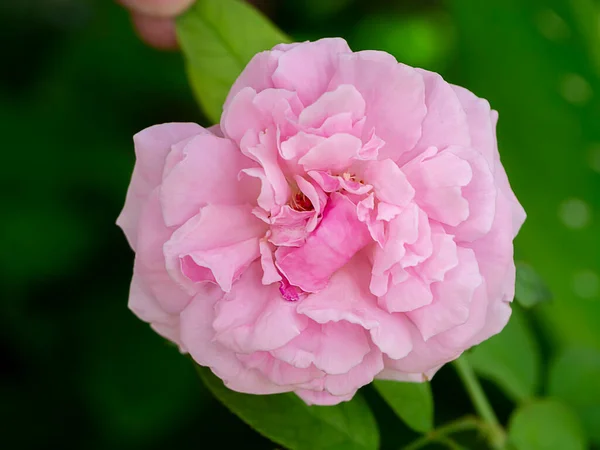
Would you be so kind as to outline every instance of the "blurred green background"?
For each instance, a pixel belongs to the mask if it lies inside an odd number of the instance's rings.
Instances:
[[[0,448],[159,449],[183,446],[228,448],[236,442],[248,448],[275,448],[214,401],[201,385],[189,362],[126,309],[133,255],[114,222],[122,205],[134,161],[131,136],[140,129],[160,122],[193,121],[207,124],[195,106],[179,53],[161,53],[143,45],[134,34],[126,12],[109,0],[4,0],[0,5],[1,68],[0,73],[1,186],[0,241],[0,352],[3,360],[0,376]],[[274,22],[297,40],[342,35],[354,50],[382,48],[403,62],[440,72],[450,82],[463,85],[487,99],[500,112],[499,133],[500,152],[514,189],[529,217],[516,243],[517,259],[534,268],[548,284],[554,299],[527,312],[543,360],[536,392],[562,396],[579,413],[591,437],[599,442],[600,410],[600,4],[591,0],[457,0],[439,1],[289,0],[265,3]],[[452,370],[444,368],[433,381],[437,423],[472,410]],[[394,448],[415,435],[388,418],[392,414],[378,398],[366,392],[380,422],[384,448]],[[514,405],[490,382],[484,384],[504,422]],[[547,373],[551,370],[568,373],[571,378],[567,387],[549,387]]]

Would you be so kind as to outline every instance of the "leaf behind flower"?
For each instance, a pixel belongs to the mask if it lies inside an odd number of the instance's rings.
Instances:
[[[198,0],[190,9],[177,20],[177,36],[186,61],[188,75],[194,92],[203,110],[212,122],[219,123],[223,104],[232,85],[243,69],[256,53],[267,50],[280,43],[289,41],[288,37],[256,9],[244,2],[236,0]]]
[[[225,387],[222,381],[213,374],[209,368],[197,366],[198,373],[205,384],[218,400],[255,430],[271,440],[292,450],[376,450],[379,446],[379,434],[375,420],[368,406],[362,397],[358,394],[351,401],[332,406],[308,406],[294,394],[253,395],[236,392]]]
[[[473,368],[478,374],[496,383],[511,397],[516,401],[521,402],[533,396],[538,386],[540,371],[540,357],[538,345],[522,311],[513,305],[513,313],[507,325],[502,332],[477,346],[467,357]]]
[[[430,384],[426,382],[421,383],[401,382],[386,380],[376,380],[372,383],[376,389],[383,398],[399,417],[402,420],[415,431],[423,433],[433,430],[433,399]]]
[[[543,399],[523,406],[514,413],[509,423],[509,440],[513,447],[519,450],[582,450],[587,448],[582,428],[575,414],[567,407],[558,401],[550,399]]]

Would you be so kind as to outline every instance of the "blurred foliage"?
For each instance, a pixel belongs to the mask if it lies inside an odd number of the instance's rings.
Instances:
[[[2,128],[0,251],[0,346],[4,363],[0,378],[0,448],[75,448],[148,449],[197,445],[209,441],[229,443],[267,450],[274,447],[220,405],[197,381],[193,366],[129,312],[126,305],[133,256],[114,221],[122,205],[134,160],[130,136],[148,125],[170,121],[207,122],[195,105],[180,55],[148,49],[136,38],[126,13],[110,0],[4,0],[0,5],[1,70],[0,75],[0,121]],[[488,99],[499,112],[499,150],[513,186],[529,217],[516,243],[516,258],[537,272],[554,297],[520,314],[501,335],[472,352],[475,368],[493,382],[483,384],[504,425],[516,404],[519,408],[510,423],[511,436],[518,448],[527,448],[531,434],[553,429],[569,448],[582,448],[578,419],[590,440],[600,446],[600,326],[600,28],[600,5],[592,0],[460,0],[436,1],[288,0],[265,2],[270,15],[285,32],[296,39],[314,39],[325,36],[344,36],[355,50],[371,48],[389,51],[403,62],[430,69]],[[432,381],[436,425],[473,410],[452,369],[444,368]],[[384,449],[398,449],[416,436],[370,387],[363,392],[377,419]],[[475,434],[466,434],[458,439],[468,448],[485,449]],[[526,425],[534,408],[541,409],[551,419]],[[538,285],[537,275],[520,280],[532,303],[531,288]],[[530,403],[530,396],[552,395],[565,404],[543,399]]]

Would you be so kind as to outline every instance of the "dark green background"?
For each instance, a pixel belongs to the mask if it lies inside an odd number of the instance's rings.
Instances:
[[[4,0],[0,6],[0,283],[1,287],[0,332],[0,448],[214,448],[274,448],[216,403],[202,387],[189,361],[133,316],[126,307],[133,255],[114,222],[122,205],[134,161],[131,135],[148,125],[171,121],[195,121],[206,124],[193,101],[179,53],[161,53],[144,46],[135,36],[126,13],[108,0]],[[517,258],[536,268],[554,293],[553,302],[535,308],[530,317],[542,346],[546,366],[564,347],[600,349],[600,6],[592,0],[482,0],[431,1],[288,0],[270,3],[269,14],[282,29],[299,40],[342,35],[354,49],[385,49],[405,63],[431,69],[489,99],[500,114],[500,152],[512,184],[529,217],[517,241]],[[471,410],[470,405],[451,369],[444,368],[433,381],[438,423]],[[381,422],[384,448],[395,448],[415,436],[392,420],[390,410],[368,390],[367,395]],[[485,385],[503,421],[513,406],[491,383]]]

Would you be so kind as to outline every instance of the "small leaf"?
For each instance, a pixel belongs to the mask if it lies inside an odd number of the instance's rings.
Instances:
[[[418,432],[424,433],[433,429],[433,399],[429,382],[417,383],[401,382],[386,380],[376,380],[372,383],[379,393],[388,404],[401,419],[410,427]]]
[[[600,352],[594,349],[578,348],[569,348],[564,350],[552,364],[550,370],[548,391],[551,396],[561,399],[578,413],[590,439],[600,445]]]
[[[477,346],[467,357],[474,370],[483,377],[495,382],[509,395],[516,401],[521,402],[534,395],[538,384],[540,369],[540,361],[539,348],[524,316],[523,312],[516,307],[513,307],[513,313],[506,327],[502,332]]]
[[[315,449],[340,450],[366,450],[377,449],[379,445],[379,435],[375,420],[368,406],[358,393],[352,401],[333,406],[308,406],[294,394],[254,395],[238,393],[229,389],[207,368],[198,366],[198,371],[204,383],[217,399],[250,426],[269,439],[292,450]]]
[[[223,104],[232,85],[245,66],[256,53],[270,49],[277,44],[290,41],[281,31],[259,12],[245,2],[238,0],[198,0],[190,9],[177,20],[177,33],[179,42],[187,63],[188,76],[198,101],[209,119],[216,123],[219,121]]]
[[[530,308],[540,303],[546,302],[552,299],[551,292],[545,283],[536,271],[528,264],[521,262],[516,262],[516,276],[515,297],[521,306],[526,308]]]
[[[518,450],[583,450],[587,449],[584,433],[576,415],[566,406],[556,400],[548,399],[543,399],[522,407],[515,412],[510,421],[508,434],[510,443]]]

